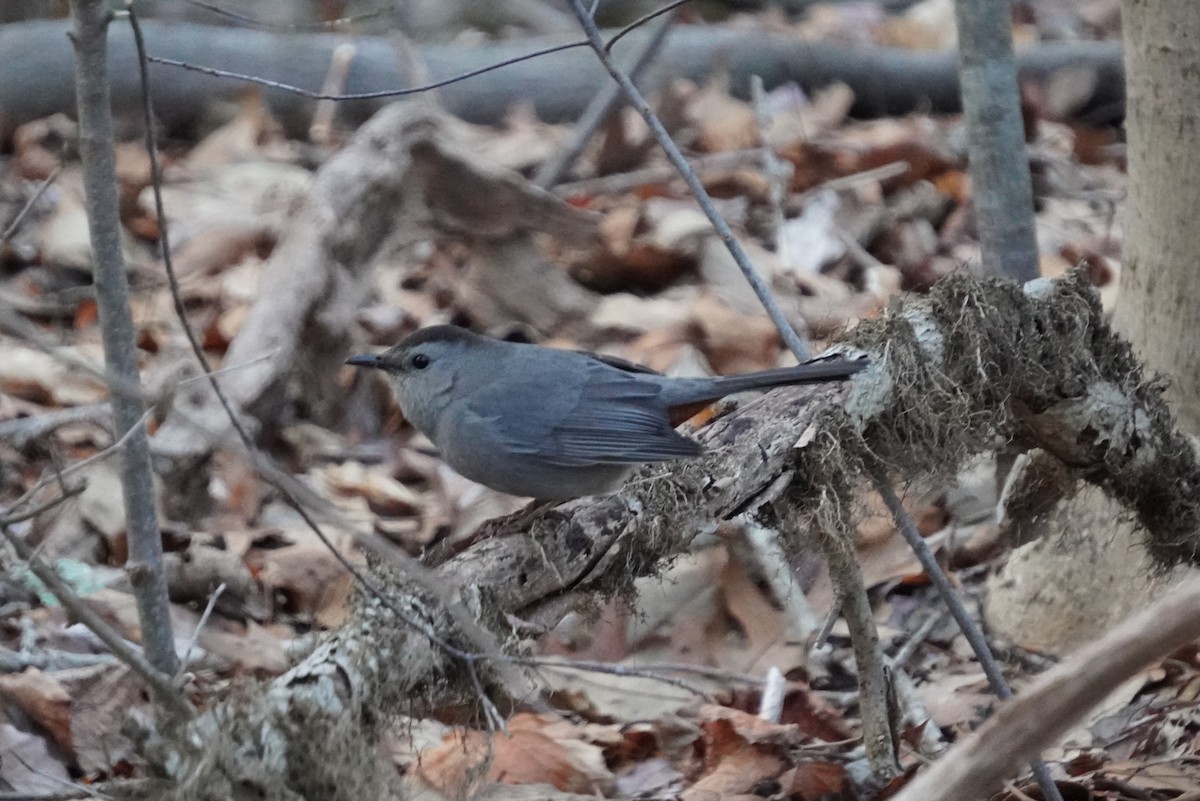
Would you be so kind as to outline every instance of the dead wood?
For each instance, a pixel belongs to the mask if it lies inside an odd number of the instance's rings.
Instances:
[[[512,528],[508,536],[483,540],[436,569],[455,599],[501,639],[512,630],[509,616],[534,617],[543,609],[560,608],[564,594],[630,594],[634,578],[653,574],[667,558],[682,552],[701,525],[770,506],[781,476],[792,476],[788,495],[798,514],[821,519],[853,513],[851,489],[863,463],[878,459],[908,479],[951,478],[965,458],[1009,440],[1076,457],[1069,462],[1081,477],[1109,491],[1139,518],[1152,552],[1163,562],[1196,561],[1200,508],[1200,466],[1186,440],[1176,431],[1157,384],[1145,380],[1127,345],[1110,332],[1095,291],[1078,272],[1058,281],[1037,280],[1023,289],[1009,282],[954,277],[940,285],[927,297],[895,306],[879,319],[862,323],[842,345],[870,354],[874,363],[850,385],[776,390],[718,420],[698,433],[708,454],[672,468],[649,467],[619,494],[567,503]],[[438,608],[401,576],[390,575],[390,606],[374,598],[363,598],[356,619],[291,671],[255,693],[212,709],[182,743],[172,742],[161,755],[181,784],[179,798],[227,798],[234,786],[266,799],[385,797],[392,790],[392,770],[374,749],[389,716],[402,711],[415,715],[474,697],[460,664],[396,620],[394,607],[425,621],[452,642],[463,642],[445,611]]]
[[[767,89],[791,81],[810,91],[837,80],[849,85],[857,97],[853,112],[857,116],[901,115],[915,111],[954,112],[960,107],[955,53],[922,52],[878,47],[851,48],[835,43],[807,42],[761,32],[677,25],[655,65],[647,71],[645,86],[658,86],[668,76],[703,81],[717,65],[729,72],[732,89],[741,96],[748,96],[751,75],[760,75]],[[150,54],[213,67],[317,90],[322,84],[337,45],[346,41],[342,34],[281,34],[248,29],[150,21],[143,23]],[[531,101],[542,119],[557,121],[577,118],[607,78],[591,52],[580,48],[516,64],[439,89],[439,100],[450,112],[477,123],[496,123],[519,101]],[[8,138],[17,125],[58,112],[74,114],[74,100],[70,93],[71,55],[64,22],[35,21],[0,26],[0,139]],[[1017,55],[1023,77],[1036,79],[1071,66],[1095,72],[1091,96],[1080,98],[1078,111],[1121,108],[1124,84],[1119,43],[1080,41],[1033,45]],[[168,129],[178,131],[204,121],[216,104],[237,95],[243,83],[152,64],[155,109]],[[565,40],[540,38],[475,45],[423,44],[417,49],[430,81],[442,80]],[[357,54],[344,88],[348,94],[406,87],[391,44],[385,37],[356,37]],[[114,106],[136,120],[140,104],[134,48],[128,26],[116,23],[110,31],[110,72]],[[316,102],[284,91],[266,89],[264,98],[292,136],[306,136]],[[338,108],[340,120],[357,126],[390,100],[343,102]],[[635,51],[649,32],[642,29],[624,38],[614,52]]]
[[[1149,608],[1132,617],[1036,679],[1020,696],[1008,702],[982,727],[951,749],[930,769],[896,796],[896,801],[944,801],[967,798],[986,798],[1000,790],[1003,780],[1016,774],[1024,763],[1055,742],[1097,704],[1148,665],[1166,657],[1200,637],[1200,579],[1192,578]]]

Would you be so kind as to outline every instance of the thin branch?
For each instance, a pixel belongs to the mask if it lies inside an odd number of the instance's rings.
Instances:
[[[285,483],[275,479],[280,472],[259,449],[241,421],[228,397],[217,382],[215,371],[187,318],[182,293],[173,261],[166,215],[161,192],[162,178],[155,131],[150,82],[144,38],[136,12],[131,6],[126,13],[133,32],[139,61],[146,142],[151,168],[151,183],[160,238],[160,249],[175,313],[192,351],[239,439],[259,471],[278,491],[346,571],[371,595],[388,604],[389,599],[344,556],[328,537],[305,506]],[[403,622],[424,634],[449,654],[469,661],[474,656],[456,648],[438,636],[428,627],[395,608],[396,613]]]
[[[0,516],[0,526],[10,526],[33,518],[56,507],[67,500],[80,494],[86,489],[86,484],[79,484],[73,487],[64,487],[61,493],[52,499],[23,512],[17,513],[10,513]]]
[[[1014,695],[997,663],[984,635],[962,603],[956,591],[917,529],[916,525],[888,481],[880,465],[868,465],[868,471],[873,483],[896,522],[902,534],[959,626],[977,658],[994,693],[1003,701]],[[1062,797],[1044,761],[1038,756],[1031,761],[1031,768],[1045,799],[1049,801],[1062,801]]]
[[[832,512],[818,515],[817,524],[820,546],[828,564],[830,576],[841,603],[840,610],[850,630],[857,675],[859,712],[863,727],[863,742],[872,773],[883,784],[901,773],[898,760],[899,744],[891,710],[889,670],[886,664],[861,568],[855,556],[852,535],[847,521]],[[785,497],[785,503],[796,509],[803,508],[799,499]],[[836,502],[827,502],[823,500],[821,507],[831,509],[841,509]]]
[[[64,350],[62,344],[47,336],[36,326],[5,305],[0,305],[0,331],[29,343],[44,353],[72,368],[81,371],[107,385],[108,389],[114,395],[138,400],[144,403],[148,401],[138,380],[128,380],[122,376],[105,372],[99,365],[74,353]]]
[[[555,185],[552,190],[555,195],[562,197],[581,195],[624,192],[645,184],[661,183],[679,176],[678,169],[671,165],[655,165],[627,172],[608,175]],[[721,152],[689,160],[689,166],[697,173],[704,174],[755,165],[761,162],[761,149],[756,148],[751,150],[741,150]]]
[[[548,189],[558,183],[581,154],[598,129],[615,111],[622,96],[618,84],[606,82],[576,123],[571,142],[552,157],[542,164],[533,180],[534,185]],[[652,63],[675,20],[675,16],[668,16],[654,29],[638,51],[631,58],[629,72],[631,80],[637,81],[646,68]],[[618,34],[608,43],[610,48],[622,34]],[[680,0],[666,10],[672,10],[686,0]]]
[[[423,93],[467,80],[505,67],[551,54],[587,46],[591,43],[586,39],[546,47],[529,53],[503,60],[441,80],[414,87],[362,93],[336,94],[310,90],[252,75],[234,72],[163,57],[144,55],[144,45],[139,58],[146,61],[196,72],[214,77],[236,80],[291,93],[310,99],[343,101],[354,100],[366,100],[405,96]],[[636,20],[615,33],[608,43],[601,46],[606,50],[631,31],[660,15],[670,11],[690,0],[674,0],[671,4]]]
[[[616,66],[593,19],[589,16],[581,0],[570,0],[570,6],[587,37],[588,42],[607,71],[621,87],[631,104],[647,123],[652,134],[683,178],[705,214],[767,312],[785,344],[801,362],[809,357],[808,349],[773,297],[768,286],[736,239],[728,224],[720,214],[697,176],[689,167],[687,161],[645,99],[626,74]]]
[[[357,53],[357,47],[351,41],[339,45],[334,49],[326,77],[321,89],[322,93],[331,93],[340,92],[344,86]],[[314,143],[325,146],[330,144],[337,111],[336,100],[319,100],[309,127],[309,139]]]
[[[11,240],[28,214],[48,188],[52,185],[64,169],[64,165],[60,162],[40,184],[29,199],[0,236],[0,247]]]
[[[10,517],[3,519],[10,524],[35,516],[23,513],[19,517],[10,515],[15,510],[32,500],[41,489],[56,481],[61,484],[64,478],[91,465],[108,458],[118,452],[132,439],[145,423],[152,413],[148,410],[134,427],[128,430],[110,446],[86,458],[57,471],[53,476],[45,476],[36,483],[9,507]]]
[[[145,56],[145,61],[179,68],[215,77],[236,80],[292,93],[309,99],[320,100],[363,100],[399,97],[423,93],[459,82],[518,63],[554,53],[587,46],[588,41],[573,41],[536,50],[529,53],[504,60],[442,80],[404,89],[391,89],[365,93],[333,94],[312,91],[291,85],[251,75],[233,72],[158,56]]]
[[[168,227],[161,192],[162,178],[157,149],[145,43],[136,13],[130,7],[127,12],[137,48],[142,88],[142,101],[151,169],[151,181],[160,236],[160,248],[176,315],[192,350],[239,439],[260,474],[280,492],[282,497],[340,564],[365,590],[391,610],[401,622],[422,634],[447,654],[462,661],[476,682],[475,663],[488,658],[503,664],[503,655],[492,643],[489,634],[449,601],[444,587],[426,575],[425,569],[398,549],[378,538],[355,531],[356,540],[405,571],[407,577],[420,585],[443,604],[465,637],[482,650],[480,655],[456,647],[426,624],[403,611],[384,592],[352,565],[327,536],[305,505],[280,477],[284,474],[257,446],[235,412],[232,403],[216,381],[211,364],[187,319],[179,284],[172,260]],[[480,702],[491,717],[490,700],[481,695]]]
[[[758,716],[764,720],[775,723],[780,722],[786,690],[786,680],[778,667],[772,665],[766,676],[762,693],[760,700]]]
[[[16,418],[0,422],[0,440],[13,441],[19,448],[29,442],[44,436],[62,427],[79,423],[94,423],[102,425],[107,421],[111,422],[111,405],[107,402],[96,403],[55,409],[34,415]]]
[[[505,661],[513,664],[541,669],[568,670],[605,675],[643,678],[682,690],[703,700],[711,701],[714,697],[709,693],[695,687],[682,680],[662,675],[655,671],[660,670],[680,673],[679,666],[647,665],[635,667],[598,662],[557,659],[550,657],[517,657],[505,656]],[[758,684],[762,682],[753,681],[747,683]],[[698,670],[696,675],[705,675]],[[745,677],[738,677],[745,681]]]
[[[70,6],[74,22],[75,74],[80,148],[96,290],[107,373],[125,384],[140,385],[135,332],[129,301],[128,279],[121,247],[114,149],[114,133],[107,65],[107,37],[110,15],[104,0],[71,0]],[[134,589],[146,653],[158,671],[171,676],[177,668],[161,540],[155,508],[148,435],[143,424],[144,406],[141,398],[115,393],[113,404],[115,430],[121,435],[135,431],[122,450],[122,482],[129,547],[126,570]]]
[[[611,37],[604,46],[604,50],[609,53],[618,41],[635,29],[658,17],[674,11],[691,0],[673,0],[665,6],[648,13],[634,20]],[[594,13],[589,17],[594,19]],[[631,71],[631,77],[635,74]]]
[[[823,191],[840,191],[877,181],[881,181],[905,174],[911,168],[907,161],[900,160],[891,162],[869,169],[836,178],[831,179],[811,188],[800,195],[801,202]]]
[[[788,239],[783,234],[785,219],[785,207],[794,172],[794,165],[778,156],[772,147],[768,135],[771,119],[762,78],[756,74],[751,78],[751,98],[755,113],[763,167],[767,175],[769,189],[768,204],[771,214],[768,244],[779,256],[782,264],[791,265],[791,259],[788,249]]]
[[[227,588],[226,583],[221,582],[210,595],[208,602],[195,628],[184,652],[179,671],[174,678],[177,684],[180,681],[190,662],[192,653],[198,641],[200,634],[206,625],[214,610],[218,600]]]
[[[46,563],[19,537],[12,532],[7,525],[0,525],[0,533],[37,577],[72,616],[95,634],[115,656],[139,674],[146,682],[162,705],[175,714],[185,718],[194,717],[195,711],[172,682],[169,674],[164,674],[147,660],[143,653],[134,648],[115,630],[77,595],[55,570]]]

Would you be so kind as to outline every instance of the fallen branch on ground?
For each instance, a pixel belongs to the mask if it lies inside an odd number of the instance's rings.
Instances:
[[[953,112],[959,108],[956,54],[877,47],[852,49],[836,43],[806,42],[756,31],[677,25],[647,75],[645,86],[658,86],[666,76],[705,81],[716,63],[728,70],[734,91],[748,97],[750,75],[759,74],[768,90],[791,80],[809,91],[836,81],[847,83],[856,94],[855,116],[902,115],[916,111]],[[340,33],[283,34],[237,28],[148,21],[144,23],[150,53],[313,89],[320,89],[337,46],[347,39]],[[439,100],[451,112],[478,123],[498,123],[516,102],[531,101],[542,118],[555,121],[577,118],[607,78],[589,51],[579,49],[515,64],[439,90]],[[16,125],[58,112],[74,114],[69,46],[62,21],[37,21],[0,26],[0,51],[5,54],[6,79],[0,82],[0,140],[9,137]],[[1120,43],[1082,41],[1036,44],[1017,54],[1023,76],[1037,79],[1069,66],[1095,70],[1094,93],[1082,103],[1087,108],[1121,106],[1124,86]],[[178,129],[202,120],[213,100],[233,98],[246,87],[241,83],[155,64],[155,107],[167,129]],[[565,40],[540,38],[469,45],[427,44],[416,48],[431,81],[438,81]],[[406,88],[391,42],[384,37],[355,37],[357,51],[346,93]],[[110,70],[115,108],[134,112],[140,109],[136,56],[127,26],[115,26],[110,35]],[[266,90],[263,97],[291,135],[306,137],[316,102],[279,90]],[[390,100],[342,102],[338,118],[352,125],[360,124]],[[640,47],[649,30],[634,31],[613,49],[618,58]]]
[[[1156,386],[1145,381],[1130,349],[1109,330],[1095,292],[1078,273],[1061,281],[1034,281],[1024,290],[1008,282],[979,282],[960,276],[854,330],[844,345],[870,353],[875,363],[850,386],[778,389],[714,422],[698,434],[710,452],[673,468],[648,467],[619,494],[567,503],[479,543],[436,569],[456,598],[501,639],[512,634],[508,616],[536,619],[561,609],[570,594],[629,594],[636,577],[655,574],[664,559],[683,552],[700,526],[762,507],[779,475],[793,474],[789,497],[804,515],[846,514],[854,499],[829,488],[852,484],[865,457],[879,458],[899,474],[916,481],[951,477],[966,457],[992,449],[998,439],[1012,439],[1072,458],[1077,473],[1127,504],[1146,528],[1151,551],[1166,562],[1196,560],[1200,513],[1200,465],[1173,422]],[[419,714],[473,697],[455,663],[420,634],[398,623],[390,607],[408,609],[453,642],[461,642],[450,616],[399,576],[392,576],[390,605],[365,597],[354,620],[295,668],[257,693],[213,708],[194,728],[189,747],[173,749],[168,762],[188,798],[225,798],[232,786],[255,787],[267,798],[284,797],[284,789],[311,798],[334,786],[348,798],[383,792],[395,779],[373,749],[390,713]]]
[[[988,722],[957,744],[932,767],[896,796],[894,801],[949,801],[966,798],[986,798],[999,791],[1005,778],[1012,776],[1023,762],[1055,742],[1097,704],[1142,669],[1200,638],[1200,579],[1192,578],[1149,608],[1132,617],[1037,678],[1021,695],[1000,708]]]

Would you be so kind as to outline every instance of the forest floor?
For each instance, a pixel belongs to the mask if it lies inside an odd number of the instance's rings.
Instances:
[[[852,654],[844,623],[815,645],[806,621],[825,619],[836,600],[819,553],[784,579],[765,573],[753,530],[724,524],[654,580],[640,580],[637,604],[614,602],[569,617],[535,643],[541,653],[622,666],[629,675],[548,669],[540,672],[555,709],[514,714],[503,736],[458,723],[400,720],[386,749],[422,798],[452,797],[466,790],[494,793],[493,782],[525,787],[524,798],[886,798],[939,749],[985,720],[997,704],[975,659],[877,498],[863,496],[857,550],[886,651],[915,686],[928,721],[902,734],[905,775],[880,792],[868,792]],[[622,112],[596,136],[555,194],[597,216],[599,236],[586,249],[542,235],[533,265],[525,248],[488,247],[438,230],[383,250],[366,280],[351,337],[360,350],[387,346],[418,326],[450,321],[500,336],[605,352],[675,375],[746,372],[787,363],[778,336],[636,114]],[[675,81],[652,98],[786,309],[818,347],[906,293],[921,293],[947,274],[978,270],[962,122],[955,116],[851,120],[852,92],[837,83],[809,97],[794,86],[767,91],[755,107],[715,80],[702,87]],[[8,509],[48,476],[32,504],[69,489],[70,498],[10,528],[53,564],[81,597],[132,641],[139,636],[135,605],[125,573],[125,520],[103,381],[83,366],[103,363],[74,125],[61,115],[23,125],[0,166],[0,260],[0,508]],[[176,636],[188,655],[189,696],[202,708],[250,681],[277,676],[352,613],[353,581],[236,447],[214,447],[198,510],[194,487],[158,484]],[[288,140],[252,93],[237,114],[196,141],[166,141],[165,200],[186,315],[213,363],[231,375],[244,368],[223,358],[260,297],[263,268],[341,134],[319,143]],[[13,554],[0,550],[0,793],[62,794],[65,786],[140,778],[146,769],[122,723],[151,704],[136,677],[65,611]],[[297,479],[343,514],[417,555],[525,504],[460,478],[404,423],[381,378],[345,368],[335,379],[343,400],[317,411],[292,387],[258,439]],[[1143,672],[1044,755],[1067,799],[1200,799],[1200,653],[1191,649]],[[1124,151],[1119,129],[1082,123],[1071,104],[1093,77],[1082,68],[1048,82],[1023,85],[1043,276],[1083,265],[1111,311],[1120,271]],[[144,383],[158,404],[149,425],[196,380],[158,257],[147,153],[136,140],[117,149],[124,232]],[[904,498],[930,545],[954,572],[974,610],[1013,549],[997,520],[996,462],[983,458],[964,470],[955,486],[911,487]],[[820,40],[928,49],[953,47],[952,4],[927,0],[905,15],[889,15],[871,2],[814,7],[799,23],[768,15],[732,21]],[[454,126],[453,137],[482,172],[499,168],[529,175],[572,134],[517,107],[502,127]],[[1020,4],[1017,40],[1120,37],[1115,2]],[[1060,656],[999,635],[993,643],[1016,690]],[[757,716],[765,674],[772,669],[787,679],[782,712],[776,721]],[[1027,777],[1015,777],[1004,798],[1040,797]],[[348,535],[334,542],[356,564],[365,559]],[[808,612],[783,587],[803,590]],[[472,721],[477,709],[445,717]]]

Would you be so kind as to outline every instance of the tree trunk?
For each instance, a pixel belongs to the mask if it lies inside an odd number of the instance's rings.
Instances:
[[[1200,105],[1200,8],[1191,0],[1123,0],[1122,6],[1127,69],[1127,122],[1129,187],[1125,217],[1125,246],[1119,301],[1114,322],[1119,331],[1128,336],[1149,369],[1167,374],[1172,379],[1167,395],[1184,430],[1200,435],[1200,348],[1196,344],[1200,326],[1200,240],[1195,229],[1200,213],[1200,121],[1195,114]]]
[[[1125,250],[1115,327],[1129,339],[1150,373],[1164,373],[1171,381],[1167,396],[1183,432],[1200,434],[1200,349],[1196,340],[1200,324],[1200,240],[1194,231],[1200,208],[1200,125],[1194,113],[1200,106],[1200,10],[1193,0],[1122,0],[1126,61],[1129,189],[1125,214]],[[1150,578],[1152,561],[1141,548],[1144,532],[1115,520],[1114,505],[1090,491],[1065,502],[1038,523],[1047,540],[1021,549],[992,583],[988,606],[989,622],[1018,643],[1062,653],[1101,634],[1114,621],[1162,591],[1163,578]]]
[[[980,242],[984,272],[1008,276],[1022,283],[1038,277],[1038,252],[1034,221],[1033,194],[1020,107],[1020,98],[1011,32],[1011,3],[1006,0],[955,0],[962,99],[969,140],[969,160],[974,214]]]

